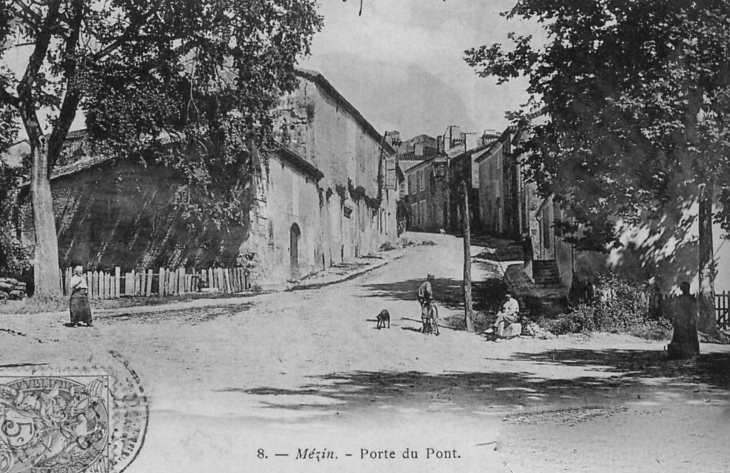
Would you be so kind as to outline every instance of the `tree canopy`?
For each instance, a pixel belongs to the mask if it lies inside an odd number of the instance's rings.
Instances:
[[[507,49],[497,44],[466,50],[466,61],[482,76],[495,76],[500,83],[522,75],[529,78],[527,111],[540,110],[545,119],[535,125],[523,146],[527,172],[544,196],[554,195],[571,219],[562,225],[574,242],[593,250],[619,238],[612,222],[618,217],[633,224],[648,217],[658,219],[673,209],[691,210],[699,203],[694,222],[699,222],[700,329],[715,333],[713,284],[714,272],[712,218],[721,222],[726,231],[730,228],[730,175],[728,119],[730,91],[730,3],[726,0],[673,1],[655,0],[519,0],[513,9],[503,15],[539,22],[547,34],[546,44],[534,45],[531,37],[508,34],[513,46]],[[679,218],[662,226],[680,237],[686,236],[693,219]],[[518,121],[526,119],[526,111],[516,111],[512,117]]]
[[[179,201],[187,206],[184,214],[192,225],[223,227],[241,217],[239,201],[245,173],[251,167],[253,143],[264,144],[272,133],[272,107],[281,94],[296,87],[295,65],[298,57],[308,54],[312,37],[323,25],[313,0],[47,0],[2,0],[0,7],[0,42],[3,56],[15,48],[30,49],[24,71],[0,70],[0,119],[6,124],[13,114],[20,116],[31,145],[33,162],[31,184],[36,232],[36,273],[40,264],[57,268],[57,254],[38,252],[48,245],[53,246],[53,222],[49,178],[77,112],[83,110],[90,137],[104,141],[107,147],[129,157],[147,155],[178,170],[185,182]],[[50,113],[50,133],[44,133],[39,114]],[[36,274],[36,288],[53,286],[53,278],[39,282]]]
[[[555,194],[574,221],[587,227],[597,244],[615,239],[608,215],[632,219],[648,213],[658,215],[664,207],[690,195],[720,175],[727,175],[729,150],[727,113],[729,93],[730,3],[721,0],[667,2],[659,0],[628,2],[621,0],[520,0],[506,16],[539,22],[547,32],[547,44],[534,46],[531,37],[508,35],[514,44],[507,50],[500,43],[467,50],[465,60],[483,76],[496,76],[500,83],[522,75],[529,77],[530,102],[512,117],[519,121],[530,110],[540,110],[547,119],[532,127],[530,139],[524,144],[529,172],[543,195]]]

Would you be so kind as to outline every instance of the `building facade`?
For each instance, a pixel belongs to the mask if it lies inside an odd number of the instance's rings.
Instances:
[[[408,229],[414,231],[436,232],[446,229],[449,216],[449,190],[446,171],[448,158],[444,155],[438,155],[419,162],[405,171],[405,176],[408,183],[406,201],[410,209],[411,221]]]
[[[175,209],[182,183],[171,169],[143,162],[98,155],[80,145],[76,136],[67,143],[73,158],[55,169],[52,182],[61,267],[80,264],[90,269],[106,269],[117,266],[127,269],[138,269],[190,267],[202,263],[239,264],[252,268],[258,284],[275,284],[293,280],[376,251],[386,242],[394,242],[397,237],[396,206],[399,191],[393,150],[364,118],[318,73],[299,70],[300,84],[296,91],[282,98],[278,110],[277,145],[270,149],[258,151],[265,163],[249,176],[246,218],[226,233],[219,248],[207,248],[204,242],[189,233]],[[27,201],[21,213],[19,228],[24,244],[32,246],[34,239],[30,209]]]
[[[396,209],[399,192],[395,163],[395,151],[364,117],[320,74],[312,71],[299,70],[300,84],[294,92],[283,97],[277,110],[276,140],[287,150],[322,174],[315,185],[311,179],[292,179],[292,190],[286,185],[284,204],[270,205],[268,195],[272,195],[275,179],[282,180],[282,176],[259,176],[257,184],[260,190],[259,207],[253,211],[254,230],[242,250],[256,253],[264,262],[277,257],[277,265],[282,267],[281,254],[292,256],[294,251],[301,257],[299,276],[375,252],[386,242],[394,243],[397,237]],[[288,251],[283,251],[286,237],[271,249],[269,229],[284,228],[284,236],[288,235]],[[293,194],[313,187],[317,189],[317,198],[298,203]],[[275,191],[279,199],[282,191]]]
[[[479,180],[478,191],[479,207],[481,226],[480,230],[489,234],[517,238],[525,232],[527,227],[528,215],[526,211],[527,197],[525,193],[525,184],[521,166],[517,157],[513,155],[513,151],[515,140],[519,140],[519,133],[515,133],[514,127],[508,127],[505,131],[490,142],[483,144],[484,149],[473,153],[475,163],[478,169]]]

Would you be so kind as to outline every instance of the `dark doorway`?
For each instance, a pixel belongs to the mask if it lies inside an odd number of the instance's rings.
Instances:
[[[298,280],[300,276],[299,261],[299,241],[301,236],[301,232],[299,226],[295,223],[291,226],[290,235],[290,257],[291,279],[294,280]]]

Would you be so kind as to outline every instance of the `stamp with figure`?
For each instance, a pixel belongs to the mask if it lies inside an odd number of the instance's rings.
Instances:
[[[29,376],[14,378],[0,378],[0,469],[1,473],[11,473],[24,471],[81,472],[109,472],[109,413],[110,397],[108,376]]]
[[[0,473],[81,473],[122,473],[136,457],[144,443],[149,413],[146,396],[137,375],[119,355],[111,353],[121,366],[62,369],[45,368],[27,373],[0,374]]]

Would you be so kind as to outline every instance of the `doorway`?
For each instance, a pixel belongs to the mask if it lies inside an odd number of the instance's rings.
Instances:
[[[300,276],[299,259],[299,241],[301,236],[301,232],[299,226],[295,223],[291,226],[290,233],[290,264],[291,280],[298,280]]]

